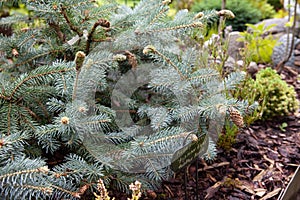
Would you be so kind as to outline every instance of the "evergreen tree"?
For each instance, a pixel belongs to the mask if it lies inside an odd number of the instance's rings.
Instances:
[[[1,66],[0,118],[0,191],[5,197],[17,199],[25,198],[46,199],[79,198],[85,191],[95,191],[97,182],[101,178],[109,185],[125,191],[129,183],[138,180],[147,188],[156,188],[160,183],[197,156],[213,159],[215,155],[214,143],[226,117],[241,125],[242,116],[250,109],[247,102],[234,99],[230,96],[230,92],[244,77],[243,73],[233,72],[223,79],[218,71],[210,63],[207,49],[193,38],[200,38],[206,32],[206,24],[216,21],[220,15],[229,17],[233,14],[229,11],[208,11],[201,13],[190,13],[185,10],[179,11],[172,20],[167,14],[170,0],[143,0],[133,8],[117,4],[112,0],[99,4],[92,0],[66,0],[62,1],[50,0],[28,0],[23,2],[29,11],[29,15],[14,15],[1,19],[0,24],[14,27],[13,36],[0,36]],[[186,153],[192,151],[192,157]]]

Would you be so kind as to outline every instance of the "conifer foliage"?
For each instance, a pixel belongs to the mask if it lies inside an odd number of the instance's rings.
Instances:
[[[1,19],[0,24],[14,27],[13,36],[0,36],[1,66],[0,117],[0,193],[7,198],[49,199],[76,199],[85,194],[95,192],[98,180],[103,179],[106,185],[127,191],[129,183],[139,180],[145,188],[156,188],[162,180],[167,178],[195,157],[186,156],[186,152],[193,150],[195,155],[213,159],[216,153],[214,143],[225,119],[230,119],[232,109],[238,113],[240,121],[249,108],[247,102],[235,100],[230,96],[230,92],[244,77],[243,73],[233,72],[223,79],[215,68],[210,67],[206,49],[191,38],[200,38],[206,32],[206,24],[216,21],[220,15],[233,16],[230,11],[207,11],[200,13],[191,13],[185,10],[179,11],[172,20],[167,14],[170,0],[143,0],[133,8],[117,4],[112,0],[100,4],[90,0],[41,0],[28,0],[23,2],[29,11],[28,15],[14,15]]]

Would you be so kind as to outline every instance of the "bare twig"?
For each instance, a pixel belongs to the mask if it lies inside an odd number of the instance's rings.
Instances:
[[[54,22],[50,22],[48,23],[50,27],[54,29],[57,35],[61,42],[65,43],[65,36],[64,34],[61,30],[58,24]]]
[[[222,38],[223,32],[223,27],[224,29],[223,25],[225,18],[224,20],[224,16],[220,16],[219,23],[218,31],[220,38]],[[226,0],[222,0],[222,3],[221,10],[224,10],[226,6]]]
[[[97,27],[100,26],[104,28],[105,28],[109,29],[110,25],[110,22],[108,20],[104,19],[100,18],[102,19],[100,19],[96,22],[94,24],[90,32],[89,32],[87,41],[86,45],[86,49],[85,53],[88,54],[90,50],[90,45],[93,40],[93,35]]]
[[[79,30],[81,29],[79,28],[72,23],[67,14],[66,9],[63,5],[61,8],[61,12],[67,23],[71,29],[72,30],[77,33],[80,37],[83,35],[83,31]]]

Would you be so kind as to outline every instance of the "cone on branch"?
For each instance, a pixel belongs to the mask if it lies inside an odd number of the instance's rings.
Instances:
[[[240,128],[244,127],[244,121],[243,117],[240,112],[236,109],[232,107],[229,110],[230,119],[231,119],[234,124]]]

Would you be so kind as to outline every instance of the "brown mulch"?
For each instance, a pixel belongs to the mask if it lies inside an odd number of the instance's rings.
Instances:
[[[202,160],[199,161],[198,176],[199,176],[198,187],[198,192],[196,192],[196,178],[195,163],[188,168],[187,195],[188,199],[194,199],[197,193],[199,199],[228,199],[232,200],[247,199],[276,199],[288,183],[300,162],[300,115],[287,117],[276,121],[263,122],[257,123],[246,129],[241,131],[237,138],[237,142],[228,153],[220,149],[218,153],[218,158],[211,165]],[[157,193],[157,199],[185,199],[184,181],[183,172],[170,181],[165,182],[163,186]],[[288,123],[287,131],[282,131],[279,127],[284,122]]]

